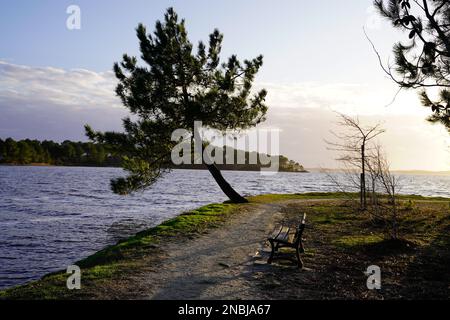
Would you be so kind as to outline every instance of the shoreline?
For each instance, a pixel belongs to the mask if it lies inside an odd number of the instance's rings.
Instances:
[[[1,166],[10,167],[58,167],[65,168],[63,167],[70,168],[116,168],[121,169],[121,166],[107,166],[85,165],[58,165],[43,163],[20,164],[16,164],[0,163],[0,168]],[[219,169],[222,171],[227,171],[250,172],[260,172],[262,168],[253,169],[252,170],[246,169]],[[209,169],[203,168],[171,168],[171,170],[199,170],[206,171]],[[276,172],[291,173],[311,173],[307,170],[301,171],[280,170]]]
[[[86,258],[74,263],[82,269],[83,283],[87,286],[86,291],[70,291],[65,288],[67,276],[64,270],[44,275],[41,279],[0,291],[0,299],[65,299],[94,298],[98,294],[97,290],[101,283],[113,281],[116,276],[121,278],[125,275],[132,279],[137,271],[147,270],[151,264],[159,268],[166,255],[177,251],[177,244],[195,242],[197,238],[206,237],[210,233],[225,234],[225,239],[233,229],[226,229],[231,220],[242,224],[241,219],[251,219],[256,213],[265,215],[264,220],[252,222],[254,228],[263,227],[264,232],[255,232],[254,236],[259,240],[263,240],[269,226],[278,214],[281,204],[292,202],[299,202],[327,203],[331,201],[344,201],[344,195],[339,193],[307,193],[305,194],[264,195],[249,197],[250,203],[241,205],[225,203],[219,204],[210,204],[180,215],[153,228],[145,230],[129,238],[120,241],[116,244],[107,247]],[[441,203],[447,207],[450,199],[415,196],[400,196],[401,201],[432,203]],[[246,229],[243,234],[237,234],[235,238],[240,239],[250,232]],[[128,286],[133,280],[125,280],[124,286]],[[194,250],[191,245],[182,250]],[[213,244],[212,251],[220,251],[225,249],[216,250]],[[166,245],[171,249],[167,252]],[[208,241],[215,241],[214,237]]]
[[[4,166],[7,167],[50,167],[85,168],[83,167],[92,168],[122,168],[119,166],[109,166],[87,165],[58,165],[46,163],[15,164],[7,163],[0,163],[0,167]],[[446,176],[450,175],[450,171],[442,171],[420,170],[392,170],[392,173],[402,175],[417,175]],[[294,173],[322,173],[320,172],[329,173],[342,173],[346,171],[337,169],[332,169],[324,168],[326,169],[314,168],[307,168],[302,171],[297,171],[279,170],[279,172]],[[221,169],[221,171],[234,171],[253,172],[257,172],[261,170],[259,169],[251,170],[245,169]],[[208,170],[203,168],[171,168],[177,170]]]

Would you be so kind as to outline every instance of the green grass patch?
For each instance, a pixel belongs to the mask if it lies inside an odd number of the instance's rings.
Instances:
[[[401,200],[406,200],[429,201],[434,201],[432,202],[441,201],[445,201],[450,202],[450,198],[440,197],[431,197],[416,195],[397,195],[398,199]]]
[[[310,214],[309,219],[314,222],[321,224],[341,224],[346,223],[355,219],[358,219],[357,216],[346,213],[339,211],[330,211],[330,208],[314,208],[313,212],[317,214],[311,215]]]
[[[302,199],[306,200],[323,199],[352,199],[359,200],[359,193],[329,192],[309,192],[307,193],[279,194],[268,194],[246,197],[252,203],[268,203],[287,200],[291,200]],[[450,203],[450,198],[440,197],[428,197],[416,195],[398,195],[398,200],[409,201],[429,201],[436,202],[441,201]],[[385,195],[378,195],[378,199],[384,199],[388,197]],[[370,201],[370,194],[369,199]]]
[[[352,235],[350,236],[344,236],[337,239],[333,241],[333,244],[337,245],[337,246],[345,248],[354,248],[360,246],[372,245],[378,243],[383,242],[385,238],[381,235]]]
[[[305,199],[303,200],[320,199],[343,199],[348,198],[348,194],[340,192],[332,192],[328,193],[318,192],[312,193],[305,193],[283,194],[268,194],[248,197],[247,199],[252,203],[269,203],[287,200],[298,200]]]

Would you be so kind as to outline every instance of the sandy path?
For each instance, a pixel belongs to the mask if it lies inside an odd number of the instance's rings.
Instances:
[[[251,276],[257,269],[266,268],[265,257],[261,257],[260,253],[268,233],[272,230],[276,221],[282,214],[278,212],[282,206],[281,204],[264,204],[249,209],[234,216],[223,225],[197,238],[188,241],[185,246],[179,243],[166,244],[163,249],[167,256],[157,270],[147,273],[142,277],[140,285],[148,289],[141,298],[148,299],[258,299],[258,291],[252,288]]]

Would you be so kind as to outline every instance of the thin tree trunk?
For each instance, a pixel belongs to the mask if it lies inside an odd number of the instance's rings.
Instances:
[[[362,201],[361,205],[363,210],[365,210],[367,207],[366,187],[365,180],[365,143],[364,141],[361,147],[362,163],[362,175],[361,180],[362,188],[361,186],[362,197]]]
[[[363,185],[364,176],[362,172],[360,175],[360,210],[363,210],[364,209],[363,204],[364,203],[363,199],[363,195],[364,183]]]
[[[372,204],[373,206],[376,205],[375,190],[375,178],[372,178]]]
[[[396,204],[395,189],[395,185],[394,187],[395,182],[393,182],[392,189],[393,210],[393,236],[394,240],[397,240],[398,238],[398,229],[397,212]]]

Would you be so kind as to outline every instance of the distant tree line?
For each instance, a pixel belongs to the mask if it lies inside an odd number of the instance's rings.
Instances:
[[[299,163],[289,159],[286,157],[281,155],[279,159],[280,165],[280,170],[283,171],[303,172],[307,172],[306,171],[303,166],[304,165],[299,164]]]
[[[21,165],[40,164],[74,166],[121,166],[122,157],[126,154],[118,154],[111,151],[111,148],[104,144],[88,142],[75,142],[67,140],[61,143],[46,140],[42,141],[28,139],[16,141],[11,138],[4,140],[0,139],[0,163]],[[246,170],[250,171],[257,170],[265,166],[260,163],[260,156],[254,152],[252,153],[239,150],[234,150],[234,159],[240,158],[245,159],[245,164],[219,164],[220,169],[227,170]],[[303,166],[296,162],[284,156],[279,156],[279,163],[280,171],[295,172],[300,172],[304,171]],[[187,165],[173,166],[182,169],[204,169],[202,165]],[[249,164],[252,158],[257,159],[257,164]],[[226,163],[225,157],[222,163]]]
[[[261,162],[261,154],[255,152],[251,152],[233,149],[234,148],[229,148],[229,150],[223,151],[223,158],[220,165],[216,163],[217,168],[220,170],[228,170],[251,171],[258,171],[262,168],[270,168],[270,165]],[[279,163],[279,171],[286,172],[306,172],[303,166],[297,162],[293,161],[282,155],[280,155],[278,159]],[[174,166],[174,168],[187,169],[204,169],[204,166],[199,164],[184,164],[182,165]],[[227,159],[229,151],[233,152],[234,164],[227,164]],[[264,157],[268,157],[269,155],[263,154]],[[271,161],[275,161],[274,157],[272,157]],[[238,159],[241,159],[240,163]],[[253,161],[256,160],[256,163]]]
[[[121,157],[107,152],[107,146],[90,142],[73,142],[67,140],[61,143],[46,140],[42,141],[28,139],[16,141],[11,138],[4,140],[0,139],[0,163],[23,165],[32,164],[66,165],[69,166],[119,166]]]

